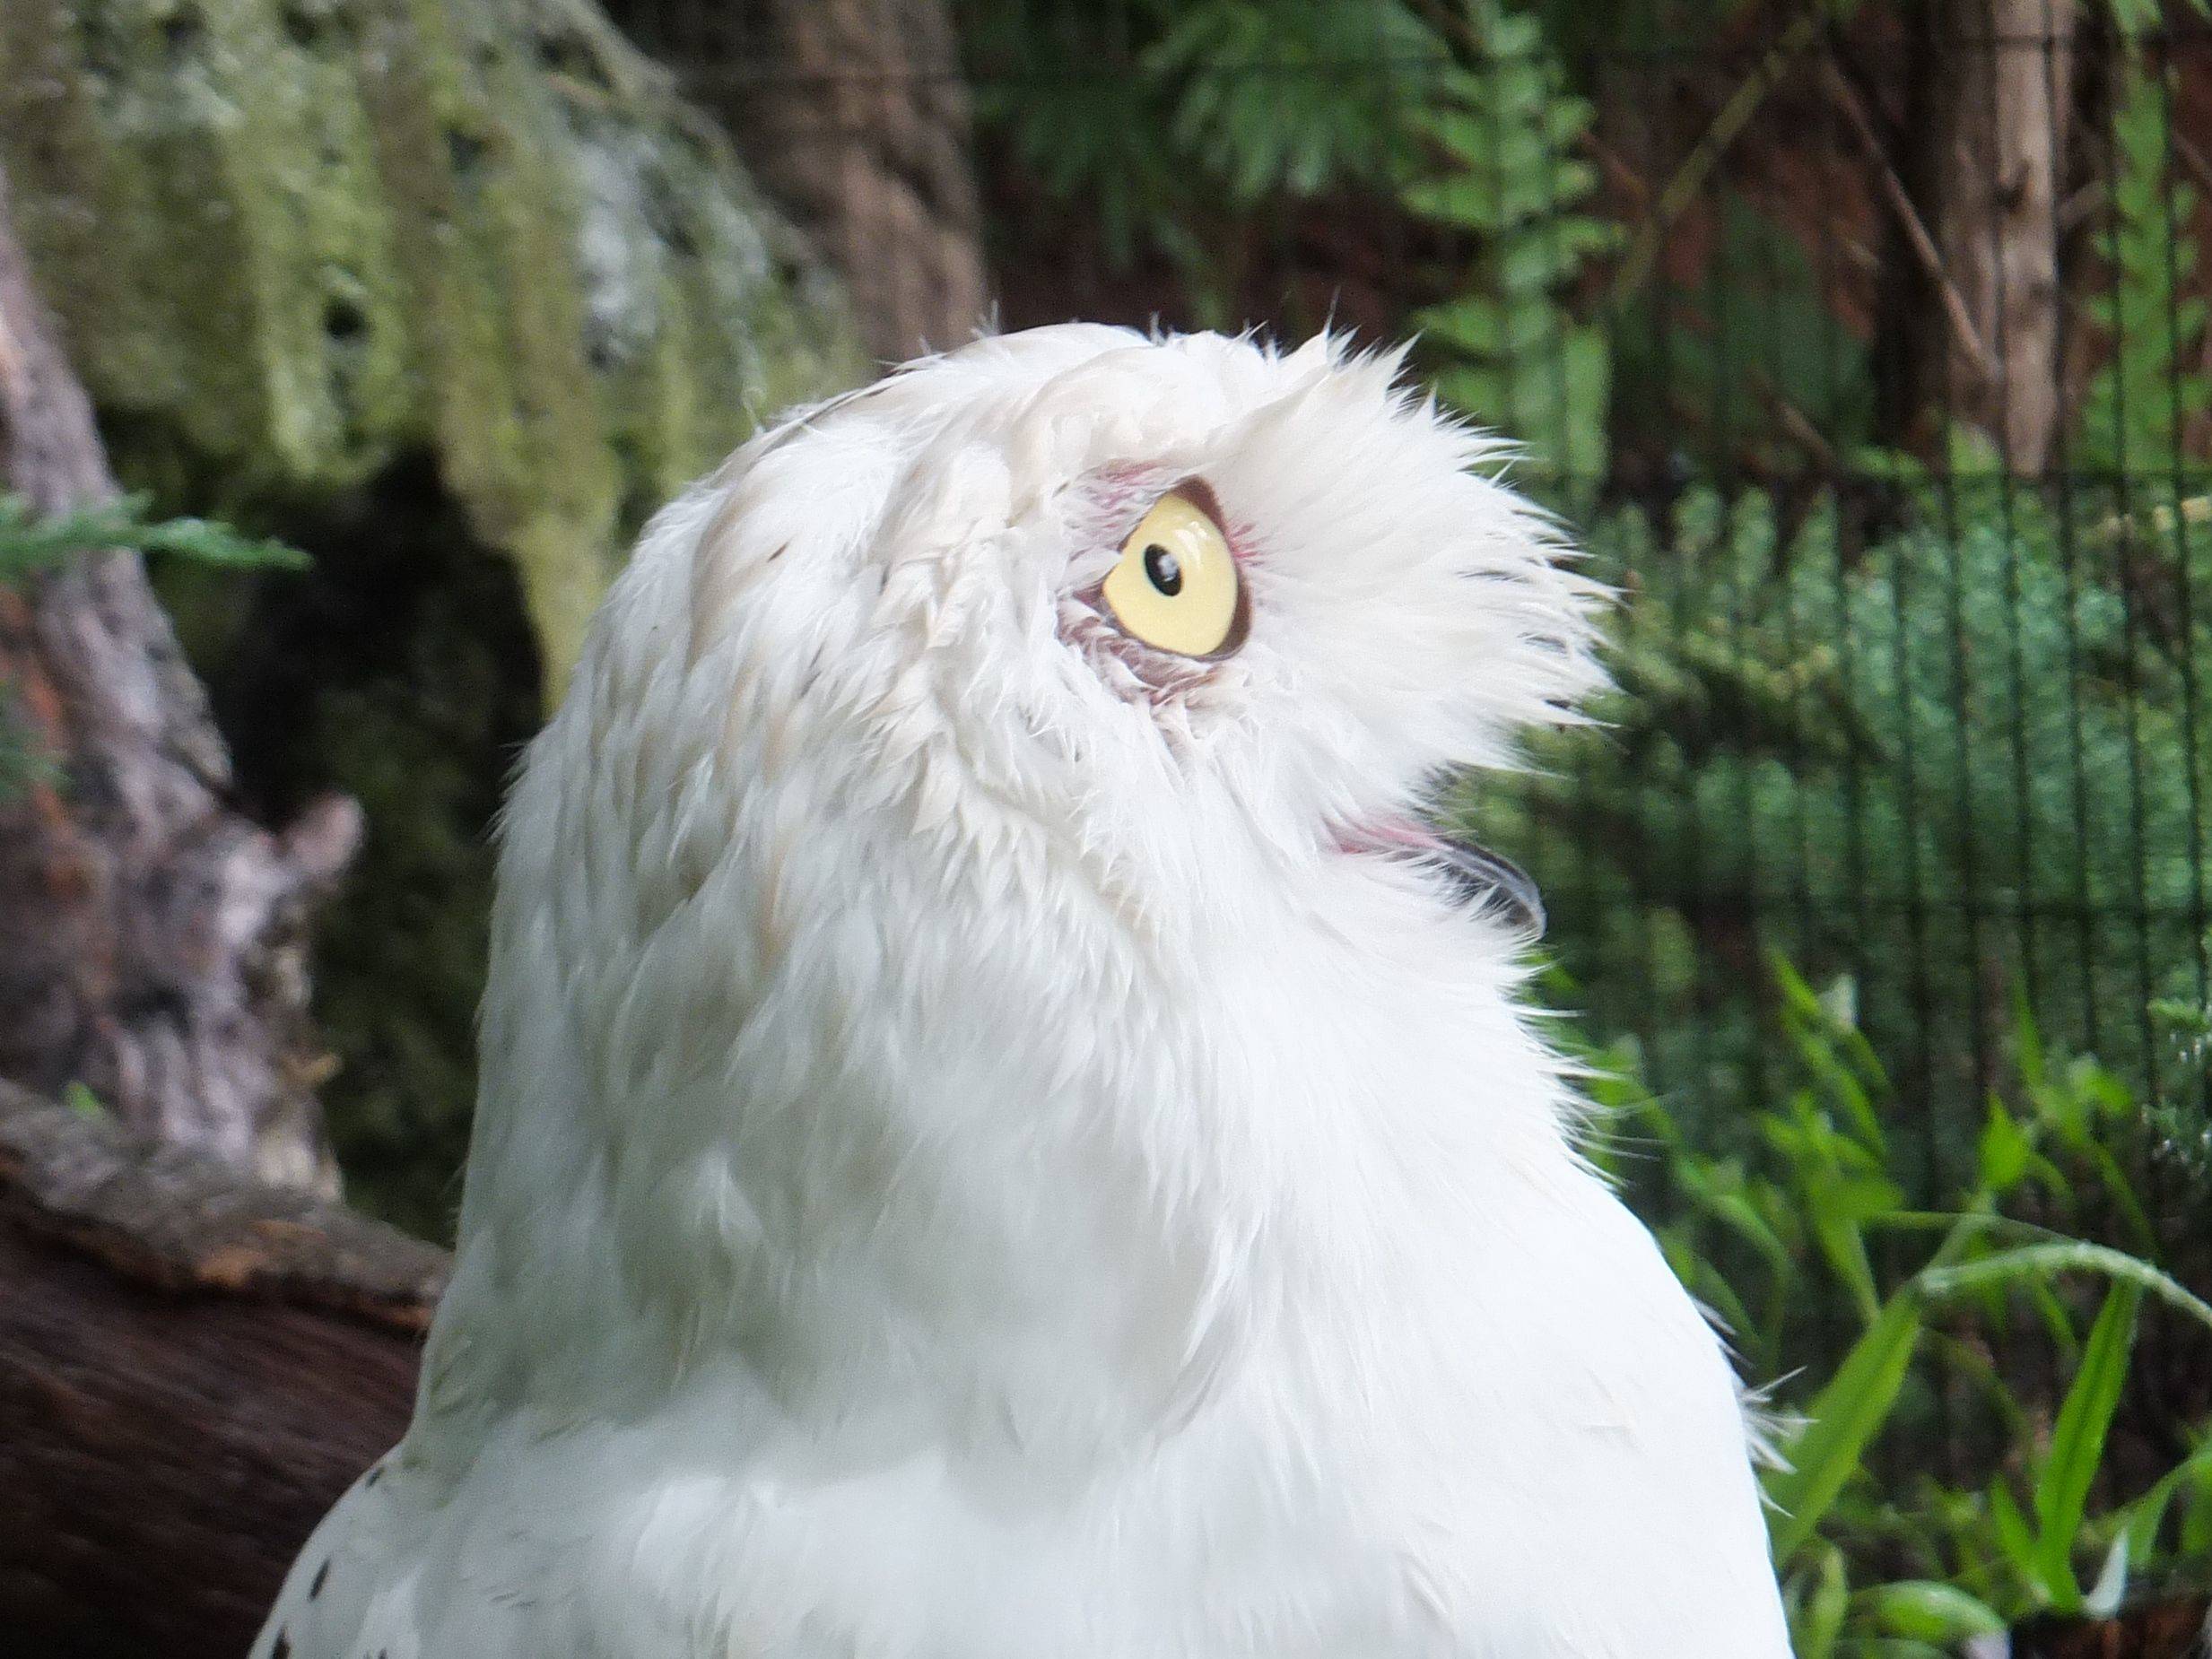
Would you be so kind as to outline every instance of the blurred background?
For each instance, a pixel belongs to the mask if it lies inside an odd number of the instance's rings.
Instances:
[[[467,1129],[494,815],[504,776],[559,688],[590,609],[643,518],[775,411],[974,331],[1071,318],[1400,340],[1443,402],[1522,445],[1512,475],[1563,517],[1621,599],[1604,725],[1542,744],[1527,776],[1467,779],[1452,810],[1538,876],[1553,915],[1539,995],[1573,1012],[1603,1112],[1594,1142],[1776,1412],[1775,1537],[1802,1654],[2184,1653],[2212,1587],[2212,339],[2202,250],[2212,231],[2212,14],[2193,0],[8,0],[0,12],[0,153],[14,238],[65,374],[89,392],[100,465],[54,465],[93,437],[18,398],[0,578],[0,1072],[74,1116],[349,1203],[433,1242],[448,1236]],[[208,923],[240,846],[262,862],[251,929]],[[101,883],[53,881],[59,835],[95,848]],[[27,430],[75,432],[25,463]]]

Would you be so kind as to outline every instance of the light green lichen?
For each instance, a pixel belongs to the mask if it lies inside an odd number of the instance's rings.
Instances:
[[[479,538],[516,562],[552,682],[558,682],[626,539],[650,508],[721,456],[768,409],[858,378],[866,365],[840,300],[712,131],[672,97],[663,78],[581,0],[9,0],[0,10],[0,151],[15,187],[17,224],[129,478],[250,520],[259,502],[292,502],[360,484],[408,453],[429,452]]]

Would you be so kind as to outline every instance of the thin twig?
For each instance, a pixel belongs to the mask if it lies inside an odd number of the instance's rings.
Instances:
[[[1616,309],[1642,288],[1653,273],[1663,238],[1705,186],[1732,143],[1751,120],[1769,92],[1783,77],[1799,54],[1813,42],[1827,21],[1827,7],[1820,4],[1802,15],[1772,43],[1755,67],[1722,106],[1682,164],[1659,194],[1652,213],[1642,226],[1611,288],[1610,303]]]
[[[1650,200],[1650,189],[1624,157],[1600,139],[1593,130],[1586,127],[1577,137],[1576,143],[1588,152],[1595,163],[1640,207]]]
[[[1964,300],[1946,271],[1938,248],[1894,168],[1861,99],[1832,61],[1823,65],[1823,80],[1877,169],[1885,201],[1898,221],[1915,256],[1941,299],[1942,308],[1959,352],[1969,360],[1978,376],[1987,379],[1994,372],[1988,352],[1975,328]]]
[[[1751,371],[1752,383],[1779,423],[1803,447],[1812,453],[1819,465],[1833,475],[1839,468],[1839,461],[1833,448],[1808,415],[1796,405],[1765,369],[1754,365]]]
[[[2208,196],[2212,198],[2212,162],[2187,135],[2177,128],[2169,133],[2168,139],[2174,153]]]

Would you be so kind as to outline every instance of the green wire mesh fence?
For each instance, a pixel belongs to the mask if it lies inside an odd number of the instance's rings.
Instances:
[[[829,174],[861,151],[921,178],[935,128],[971,129],[997,317],[1006,326],[1082,317],[1416,336],[1415,367],[1471,417],[1525,446],[1518,475],[1576,525],[1623,604],[1606,727],[1539,750],[1537,769],[1516,783],[1476,780],[1462,806],[1546,886],[1563,994],[1596,1029],[1634,1041],[1645,1074],[1720,1140],[1770,1086],[1778,954],[1869,1039],[1934,1195],[1975,1149],[1983,1099],[2025,1020],[2053,1047],[2094,1054],[2168,1114],[2175,1143],[2203,1135],[2208,955],[2206,795],[2212,788],[2212,352],[2199,247],[2212,234],[2212,34],[2194,12],[1986,0],[1916,8],[1508,4],[1500,0],[954,6],[917,58],[906,13],[921,8],[823,8],[815,52],[795,66],[788,7],[633,0],[623,24],[776,169]],[[897,71],[869,51],[868,30],[910,30]]]

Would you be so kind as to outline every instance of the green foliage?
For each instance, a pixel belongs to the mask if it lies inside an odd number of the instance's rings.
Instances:
[[[982,125],[1003,135],[1030,175],[1061,204],[1081,204],[1118,265],[1156,248],[1176,259],[1205,313],[1217,310],[1236,276],[1246,230],[1283,205],[1354,187],[1386,192],[1454,249],[1442,282],[1453,296],[1412,319],[1431,339],[1447,400],[1528,443],[1537,467],[1551,475],[1593,474],[1603,466],[1608,357],[1600,330],[1570,314],[1564,295],[1590,256],[1616,239],[1615,227],[1579,209],[1596,184],[1589,165],[1573,154],[1591,120],[1589,104],[1572,92],[1539,20],[1497,0],[1465,0],[1441,6],[1359,0],[1285,6],[1276,0],[1206,0],[1184,7],[1147,0],[1110,12],[1036,14],[1018,0],[996,0],[962,12]],[[1045,65],[1119,63],[1120,71],[1075,76],[1040,74]]]
[[[225,525],[195,517],[159,518],[150,517],[151,498],[139,494],[58,515],[39,516],[22,497],[0,493],[0,583],[54,567],[74,552],[95,549],[115,549],[178,556],[205,565],[241,569],[305,568],[307,555],[278,542],[245,536]]]
[[[1940,473],[1874,455],[1859,491],[1798,501],[1691,490],[1662,517],[1624,510],[1598,526],[1596,562],[1624,595],[1607,727],[1550,743],[1524,790],[1467,803],[1485,836],[1526,859],[1545,883],[1582,1007],[1634,1064],[1609,1096],[1621,1159],[1684,1281],[1727,1322],[1749,1377],[1783,1379],[1782,1466],[1767,1479],[1800,1655],[1938,1651],[2035,1610],[2109,1606],[2133,1582],[2181,1570],[2212,1515],[2212,1424],[2161,1469],[2123,1389],[2138,1345],[2212,1326],[2212,1255],[2185,1220],[2212,1208],[2201,803],[2212,800],[2212,742],[2194,673],[2211,647],[2212,521],[2111,488],[2026,488],[1963,444]],[[1746,973],[1745,957],[1781,945],[1809,970]],[[2121,1051],[2113,1065],[2055,1055],[2094,1038]]]
[[[1172,12],[1163,0],[1135,0],[1113,12],[1062,7],[1048,16],[1023,0],[971,0],[955,10],[970,67],[978,129],[1002,139],[1030,176],[1058,204],[1083,203],[1115,265],[1126,267],[1144,249],[1171,243],[1189,252],[1176,218],[1183,191],[1171,100],[1159,78],[1131,60],[1133,40],[1155,40]],[[1068,74],[1065,65],[1113,65],[1109,73]]]
[[[1446,49],[1430,26],[1405,5],[1365,0],[1325,0],[1295,7],[1254,0],[1208,0],[1188,8],[1145,55],[1145,66],[1172,91],[1174,140],[1239,208],[1250,209],[1279,193],[1309,197],[1345,184],[1386,182],[1400,174],[1413,156],[1415,126],[1406,113],[1423,111],[1449,72]]]
[[[1572,90],[1539,18],[1499,0],[1456,0],[1443,5],[1351,0],[1288,6],[1276,0],[1141,1],[1109,11],[1037,13],[1019,0],[994,0],[962,9],[981,125],[1002,135],[1027,173],[1062,204],[1080,204],[1117,265],[1163,250],[1179,264],[1202,317],[1224,324],[1250,229],[1268,212],[1351,187],[1385,193],[1443,249],[1434,278],[1450,297],[1415,316],[1444,399],[1528,446],[1530,473],[1540,480],[1592,479],[1604,469],[1610,366],[1603,328],[1574,312],[1571,293],[1590,259],[1617,241],[1617,228],[1586,209],[1597,178],[1580,155],[1593,112]],[[1103,73],[1068,75],[1043,71],[1067,63],[1120,65]]]
[[[138,494],[58,515],[39,515],[20,496],[0,492],[0,587],[51,569],[76,552],[92,549],[118,549],[176,556],[205,566],[234,569],[300,569],[308,562],[305,554],[279,543],[244,536],[228,526],[199,518],[153,519],[148,498]],[[8,710],[5,684],[0,684],[0,800],[38,774],[47,762],[27,741]]]
[[[974,85],[979,125],[1003,136],[1027,172],[1058,203],[1081,205],[1119,267],[1154,250],[1170,255],[1204,302],[1233,278],[1240,224],[1286,200],[1315,196],[1350,184],[1387,184],[1410,163],[1414,139],[1404,111],[1423,105],[1450,56],[1418,8],[1396,0],[1325,0],[1292,6],[1263,0],[1136,0],[1110,8],[1033,7],[1023,0],[973,0],[957,9]],[[1068,74],[1068,65],[1107,65],[1103,72]]]
[[[2168,21],[2164,0],[2104,0],[2103,9],[2108,13],[2115,28],[2125,36],[2136,36],[2159,30]],[[2212,0],[2185,0],[2186,9],[2200,15],[2212,14]]]
[[[764,200],[718,135],[592,6],[471,0],[361,7],[336,0],[232,0],[190,5],[7,0],[0,39],[0,165],[9,176],[13,221],[124,476],[179,503],[244,522],[331,502],[426,456],[485,540],[514,562],[529,598],[549,689],[558,689],[590,615],[642,517],[751,433],[758,413],[843,388],[866,370],[850,318],[812,252]]]
[[[1535,777],[1469,806],[1485,833],[1543,880],[1593,1013],[1609,1029],[1644,1032],[1654,1081],[1687,1097],[1720,1143],[1742,1138],[1739,1102],[1759,1083],[1761,992],[1737,965],[1745,949],[1776,944],[1850,996],[1858,1021],[1917,1100],[1973,1086],[1994,1061],[1995,986],[2019,982],[2063,1039],[2113,1054],[2128,1081],[2171,1112],[2176,1146],[2201,1140],[2204,1043],[2184,1032],[2188,1010],[2205,1007],[2203,820],[2212,795],[2212,716],[2198,678],[2212,640],[2212,524],[2141,508],[2121,490],[2035,491],[1984,471],[1964,452],[1940,475],[1889,458],[1856,494],[1815,496],[1788,517],[1771,495],[1690,491],[1663,517],[1623,510],[1593,527],[1594,564],[1624,592],[1615,625],[1617,694],[1599,708],[1605,729],[1548,742]],[[1914,1130],[1903,1155],[1931,1181],[1972,1156],[1973,1121]]]
[[[2075,463],[2112,473],[2164,471],[2180,464],[2184,428],[2212,406],[2212,378],[2199,367],[2208,308],[2196,280],[2200,250],[2185,228],[2194,221],[2197,192],[2170,178],[2173,94],[2171,72],[2162,78],[2132,63],[2126,70],[2111,124],[2112,197],[2099,248],[2110,268],[2110,287],[2086,300],[2085,308],[2103,334],[2110,354],[2090,382],[2071,452]]]
[[[2203,1571],[2203,1534],[2212,1528],[2212,1422],[2199,1427],[2182,1456],[2158,1468],[2123,1410],[2128,1376],[2144,1327],[2198,1355],[2212,1346],[2212,1307],[2154,1259],[2141,1220],[2146,1207],[2122,1168],[2142,1167],[2146,1116],[2118,1079],[2089,1060],[2053,1060],[2024,1010],[2012,1028],[2013,1087],[1989,1099],[1981,1160],[1938,1211],[1916,1210],[1904,1197],[1911,1177],[1885,1128],[1898,1103],[1863,1034],[1781,961],[1772,968],[1784,1077],[1745,1153],[1704,1151],[1640,1076],[1633,1042],[1598,1055],[1617,1166],[1629,1171],[1628,1145],[1653,1153],[1664,1189],[1660,1243],[1688,1289],[1721,1314],[1749,1375],[1781,1378],[1775,1463],[1764,1481],[1799,1655],[1940,1651],[1971,1635],[1999,1630],[2036,1610],[2109,1611],[2131,1580]],[[1938,1473],[1924,1451],[1939,1412],[1972,1454]],[[2048,1369],[2026,1360],[2037,1341],[2056,1352]]]
[[[1615,226],[1581,210],[1597,186],[1594,169],[1572,152],[1592,120],[1590,105],[1571,93],[1537,18],[1511,12],[1495,0],[1467,0],[1459,13],[1468,61],[1439,76],[1434,101],[1413,109],[1409,120],[1431,143],[1436,163],[1404,187],[1400,197],[1413,214],[1457,234],[1472,260],[1454,297],[1415,316],[1438,365],[1436,388],[1447,403],[1526,443],[1539,477],[1593,479],[1603,471],[1610,360],[1602,329],[1572,316],[1565,294],[1589,260],[1617,240]]]

